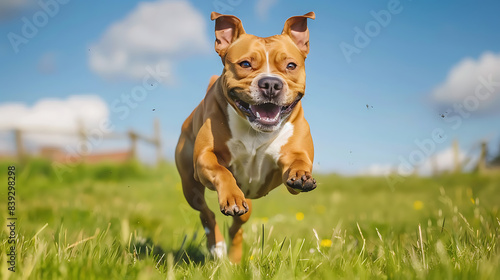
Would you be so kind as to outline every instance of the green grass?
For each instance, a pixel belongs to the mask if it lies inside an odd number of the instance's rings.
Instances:
[[[500,176],[448,175],[438,178],[407,178],[392,189],[384,178],[342,177],[334,175],[317,175],[319,186],[314,192],[292,196],[282,187],[261,199],[254,201],[254,213],[245,226],[244,256],[241,265],[234,265],[225,260],[213,260],[208,255],[198,215],[185,201],[175,168],[167,163],[159,168],[150,168],[136,164],[117,166],[109,164],[73,167],[60,181],[49,163],[37,160],[22,165],[16,163],[16,227],[16,272],[8,272],[7,255],[9,248],[7,226],[0,233],[0,279],[306,279],[500,279],[500,250],[498,245],[500,234]],[[7,163],[0,163],[0,219],[7,225]],[[215,211],[222,229],[227,230],[232,220]],[[212,209],[217,209],[217,197],[213,191],[206,195]]]

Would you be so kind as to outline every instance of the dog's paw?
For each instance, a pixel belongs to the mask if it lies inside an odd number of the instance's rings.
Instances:
[[[311,175],[309,172],[302,171],[299,171],[292,173],[289,174],[289,177],[287,181],[286,180],[286,185],[294,190],[301,192],[308,192],[314,190],[317,186],[316,181]]]
[[[248,212],[249,208],[244,196],[242,192],[238,188],[238,190],[232,193],[231,192],[221,193],[219,194],[219,198],[220,210],[224,215],[231,216],[240,216]]]
[[[214,245],[210,248],[210,253],[213,258],[218,259],[223,259],[227,254],[226,242],[222,241]]]

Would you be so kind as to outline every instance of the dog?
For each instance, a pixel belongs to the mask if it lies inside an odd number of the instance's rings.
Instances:
[[[288,18],[281,34],[265,38],[246,34],[240,19],[235,16],[212,12],[210,20],[215,20],[215,50],[221,58],[224,68],[221,76],[212,76],[205,97],[183,123],[175,154],[176,165],[181,178],[184,196],[191,207],[200,212],[200,219],[205,230],[209,252],[216,257],[223,257],[227,254],[231,262],[239,263],[241,259],[243,231],[241,227],[249,219],[252,209],[251,200],[264,196],[283,183],[291,194],[314,190],[317,184],[311,174],[313,165],[314,150],[309,125],[304,116],[301,100],[305,93],[305,60],[309,52],[309,32],[306,20],[315,18],[314,12]],[[204,195],[206,188],[217,192],[221,213],[234,217],[229,232],[231,243],[228,254],[226,244],[215,219],[215,214],[208,208]]]

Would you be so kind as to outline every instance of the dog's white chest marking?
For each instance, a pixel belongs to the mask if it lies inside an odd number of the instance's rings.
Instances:
[[[281,147],[287,143],[289,138],[293,135],[293,124],[286,122],[280,130],[270,133],[263,133],[255,131],[249,124],[247,120],[240,117],[232,106],[228,105],[229,126],[231,131],[232,137],[226,144],[231,154],[231,161],[229,165],[232,172],[242,191],[246,197],[251,198],[255,196],[264,183],[267,175],[278,168],[278,162],[280,155]]]

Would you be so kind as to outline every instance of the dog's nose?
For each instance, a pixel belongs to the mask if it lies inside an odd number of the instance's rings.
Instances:
[[[261,78],[258,82],[258,85],[263,95],[269,98],[272,98],[276,96],[280,93],[283,88],[283,83],[280,78],[274,77],[263,77],[265,78]]]

